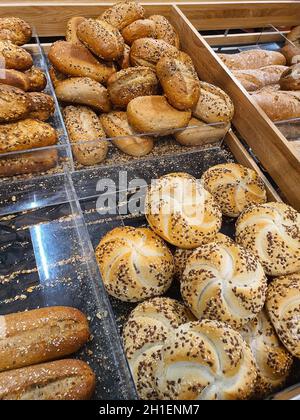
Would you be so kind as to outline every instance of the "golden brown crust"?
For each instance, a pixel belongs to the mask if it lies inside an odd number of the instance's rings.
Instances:
[[[287,39],[292,42],[295,46],[300,47],[300,26],[295,26],[287,35]]]
[[[277,121],[291,119],[300,117],[300,93],[296,91],[278,91],[274,92],[261,92],[255,93],[251,96],[255,101],[263,110],[272,121]]]
[[[79,39],[77,35],[77,30],[79,25],[87,19],[81,16],[76,16],[71,18],[70,18],[68,22],[67,21],[66,36],[66,41],[76,45],[83,45]]]
[[[55,106],[53,98],[49,95],[44,93],[38,92],[32,92],[27,94],[30,99],[31,103],[30,112],[27,118],[37,119],[41,121],[46,121],[54,115],[55,110]]]
[[[287,65],[293,65],[299,63],[300,63],[300,46],[296,46],[289,43],[290,44],[286,44],[280,51],[285,57],[287,62]]]
[[[19,154],[13,157],[0,158],[0,177],[6,177],[25,174],[38,173],[44,172],[50,170],[58,164],[59,157],[56,149],[49,150],[39,150],[35,152],[25,153]]]
[[[66,80],[67,76],[60,72],[52,66],[50,66],[49,71],[50,78],[55,89],[57,85],[60,81]]]
[[[272,66],[262,67],[261,69],[243,70],[233,70],[232,72],[235,76],[242,84],[247,91],[255,91],[269,85],[274,85],[278,84],[280,79],[282,75],[288,68],[287,66],[273,65]]]
[[[33,63],[33,60],[29,52],[28,52],[23,48],[15,45],[9,41],[0,41],[0,64],[1,68],[13,69],[21,71],[25,71],[32,67]]]
[[[4,84],[16,87],[17,88],[21,89],[24,91],[28,91],[30,87],[30,84],[29,79],[27,75],[19,71],[12,69],[0,69],[0,84]]]
[[[29,115],[31,107],[31,102],[29,96],[22,90],[12,86],[6,85],[0,85],[0,122],[5,123],[12,122],[24,118]]]
[[[20,46],[25,44],[29,42],[32,35],[32,31],[29,24],[23,20],[15,17],[7,17],[3,18],[0,18],[0,40],[6,40],[10,41],[14,44]]]
[[[243,70],[256,69],[267,66],[274,65],[286,65],[286,59],[281,53],[273,51],[253,49],[255,50],[246,50],[236,54],[217,54],[227,66],[229,69],[236,70]]]
[[[187,128],[173,134],[176,140],[176,141],[185,146],[202,146],[208,144],[214,143],[223,139],[230,127],[230,123],[211,126],[195,118],[192,118],[189,123]]]
[[[300,63],[299,63],[287,69],[281,76],[279,83],[282,90],[300,90]]]
[[[122,30],[122,35],[125,41],[128,45],[132,45],[133,42],[138,39],[143,38],[155,38],[155,31],[156,27],[155,22],[149,19],[139,19],[129,25]]]
[[[85,363],[79,360],[73,360],[69,359],[32,366],[0,373],[0,400],[87,400],[91,398],[94,392],[96,383],[95,375],[89,366]]]
[[[169,45],[166,41],[149,38],[141,38],[133,42],[130,53],[131,64],[134,66],[146,66],[154,68],[159,60],[164,56],[173,57],[177,57],[179,53],[177,48]]]
[[[106,10],[102,15],[97,18],[107,22],[118,29],[121,30],[135,21],[139,19],[143,19],[145,15],[145,10],[140,4],[130,0],[123,0],[119,1],[111,7]]]
[[[155,23],[155,34],[154,38],[160,39],[163,40],[169,44],[179,49],[180,47],[180,42],[179,37],[177,33],[174,28],[168,20],[168,19],[161,15],[153,15],[148,18],[151,20]]]
[[[34,92],[39,92],[43,91],[46,87],[47,83],[47,79],[45,74],[41,69],[34,66],[33,67],[25,72],[26,76],[29,78],[30,88],[29,86],[29,91]]]

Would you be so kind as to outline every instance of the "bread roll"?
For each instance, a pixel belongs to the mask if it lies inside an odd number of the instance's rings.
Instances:
[[[300,90],[300,63],[289,68],[282,74],[279,82],[280,86],[281,89],[286,91],[289,90]]]
[[[23,20],[15,17],[4,17],[0,19],[0,40],[6,40],[10,41],[14,44],[20,46],[25,44],[29,42],[33,33],[29,24]]]
[[[191,111],[180,111],[174,108],[170,105],[165,97],[161,96],[142,96],[134,99],[128,104],[127,113],[129,123],[137,132],[146,133],[159,133],[162,135],[167,135],[175,129],[186,127],[191,119]]]
[[[112,230],[101,240],[96,250],[96,256],[104,284],[108,293],[113,296],[123,301],[130,302],[138,302],[148,298],[161,295],[166,292],[172,282],[174,271],[174,263],[172,254],[162,240],[149,229],[145,228],[121,227]]]
[[[132,66],[145,66],[154,68],[162,56],[175,57],[175,59],[178,55],[178,50],[176,47],[170,46],[166,41],[149,38],[141,38],[133,42],[130,53],[130,59]]]
[[[136,68],[132,68],[124,69],[114,74],[109,78],[107,87],[110,98],[113,104],[120,108],[126,108],[129,102],[136,97],[143,96],[154,95],[158,93],[158,82],[155,71],[148,67],[140,67]]]
[[[170,104],[180,110],[188,110],[195,107],[200,97],[200,83],[196,72],[193,66],[187,65],[178,59],[167,57],[163,57],[158,61],[156,68],[157,75],[162,86],[165,94]]]
[[[29,52],[28,52],[23,48],[15,45],[9,41],[0,41],[0,68],[13,69],[23,71],[27,70],[33,66],[33,60]]]
[[[156,26],[154,22],[152,20],[148,19],[139,19],[129,25],[122,30],[122,35],[126,43],[126,44],[131,45],[136,40],[142,38],[155,38],[155,30]]]
[[[298,46],[298,47],[292,44],[288,43],[282,48],[281,48],[280,52],[285,56],[287,63],[288,66],[294,65],[295,64],[300,63],[300,46]]]
[[[280,339],[289,352],[295,357],[300,358],[300,344],[299,335],[300,321],[299,317],[300,311],[300,273],[296,274],[292,274],[285,277],[280,277],[273,280],[270,284],[267,294],[266,307],[271,320],[276,331]]]
[[[88,364],[78,360],[63,360],[32,366],[0,373],[0,400],[87,400],[92,397],[95,389],[95,376]]]
[[[291,207],[283,203],[275,202],[270,203],[250,206],[243,212],[237,221],[236,226],[236,241],[258,257],[266,273],[271,276],[285,275],[300,271],[300,214]]]
[[[91,19],[86,19],[78,26],[77,31],[77,35],[80,41],[90,50],[97,56],[104,60],[109,61],[117,60],[123,55],[124,49],[124,41],[119,31],[114,27],[108,23],[104,21],[97,20]]]
[[[16,87],[17,88],[21,89],[24,91],[28,91],[30,87],[30,84],[28,76],[22,72],[16,70],[10,69],[0,69],[0,84],[3,84]]]
[[[282,387],[286,381],[291,370],[293,359],[278,339],[276,332],[266,312],[264,310],[257,315],[257,317],[243,327],[240,331],[242,336],[251,349],[255,359],[258,373],[258,377],[255,386],[254,394],[256,398],[263,398],[269,395],[280,387]]]
[[[233,70],[233,73],[235,76],[241,83],[247,91],[255,91],[269,85],[274,85],[278,83],[282,75],[288,68],[287,66],[273,65],[271,66],[263,67],[259,69],[245,70]]]
[[[111,108],[111,105],[107,91],[108,90],[99,83],[92,79],[87,77],[76,77],[57,82],[55,90],[58,99],[64,102],[75,104],[87,105],[99,111],[105,112],[109,112]]]
[[[230,128],[230,123],[221,123],[217,125],[212,126],[205,123],[195,118],[192,118],[189,123],[187,128],[180,131],[173,133],[176,141],[185,146],[202,146],[216,142],[222,140]]]
[[[139,19],[143,19],[145,15],[145,11],[143,7],[138,3],[134,1],[126,0],[122,0],[124,1],[119,1],[111,7],[104,12],[98,19],[102,20],[107,22],[113,26],[121,30],[135,21]]]
[[[56,130],[46,123],[28,118],[17,122],[4,124],[0,125],[0,153],[5,153],[17,151],[28,150],[34,148],[51,146],[57,143],[58,137]]]
[[[57,70],[52,66],[50,66],[49,71],[50,78],[55,89],[59,82],[64,80],[68,78],[68,77]]]
[[[45,73],[41,69],[34,66],[33,65],[30,69],[25,72],[26,76],[29,78],[30,88],[29,86],[29,91],[34,92],[38,92],[42,91],[46,88],[47,84],[47,79]]]
[[[106,158],[108,150],[108,143],[105,139],[105,133],[100,122],[98,117],[90,108],[82,106],[69,106],[64,109],[63,114],[66,126],[72,146],[73,153],[77,161],[83,165],[95,165],[101,162]],[[75,143],[83,143],[78,145]]]
[[[215,321],[204,320],[185,324],[177,328],[174,334],[170,335],[164,344],[156,372],[156,386],[160,400],[239,400],[249,398],[253,390],[257,375],[254,358],[249,347],[242,338],[240,334],[225,324]]]
[[[64,307],[50,307],[29,311],[6,315],[0,317],[0,372],[5,371],[60,358],[73,353],[80,349],[86,342],[89,337],[89,329],[86,317],[77,309]]]
[[[50,149],[48,150],[38,150],[33,152],[27,153],[18,154],[11,157],[0,158],[0,177],[7,177],[11,176],[28,174],[45,172],[55,167],[58,163],[59,159],[58,154],[56,149]]]
[[[217,54],[227,66],[230,70],[242,70],[257,69],[268,66],[273,65],[286,65],[286,59],[281,53],[273,51],[264,50],[256,49],[251,50],[247,50],[236,54]]]
[[[224,91],[217,87],[211,84],[200,81],[200,90],[201,92],[199,100],[193,110],[193,115],[197,118],[202,120],[207,123],[228,122],[232,120],[234,113],[234,107],[233,103],[231,99]]]
[[[146,155],[152,151],[154,144],[153,138],[146,136],[138,137],[134,131],[129,125],[126,112],[111,112],[107,114],[103,114],[100,118],[102,125],[107,136],[112,139],[113,144],[125,153],[129,155],[138,157]],[[120,138],[113,138],[118,137]]]
[[[300,47],[300,26],[295,26],[287,35],[287,39],[292,42],[295,46]]]
[[[243,210],[250,204],[257,204],[266,203],[267,199],[266,192],[264,184],[255,171],[241,165],[233,163],[226,163],[213,166],[206,171],[202,176],[201,180],[205,189],[211,193],[220,207],[223,214],[230,217],[238,217]]]
[[[155,23],[155,34],[154,38],[156,38],[162,40],[175,47],[179,49],[180,47],[180,42],[179,37],[177,33],[174,28],[168,20],[168,19],[161,15],[153,15],[148,18],[151,20]]]
[[[169,335],[174,333],[175,328],[194,319],[189,312],[182,304],[173,299],[162,297],[158,297],[146,301],[138,305],[131,313],[128,320],[123,329],[123,340],[125,351],[140,399],[148,400],[159,399],[155,387],[154,367],[159,358],[162,346]]]
[[[46,121],[54,115],[55,110],[55,106],[53,98],[49,95],[44,93],[38,92],[32,92],[27,94],[30,99],[31,104],[30,111],[28,118],[37,119],[41,121]]]
[[[122,57],[118,60],[118,65],[119,65],[121,69],[126,69],[130,67],[131,66],[130,59],[130,48],[129,46],[125,44],[123,53]]]
[[[66,75],[76,77],[88,77],[100,83],[105,83],[108,79],[115,71],[114,66],[107,64],[100,63],[90,52],[88,49],[83,46],[77,45],[64,41],[57,41],[51,46],[48,57],[53,66],[60,72]]]
[[[252,97],[254,100],[263,110],[272,121],[278,121],[296,118],[300,118],[300,92],[290,91],[279,91],[275,92],[259,92],[252,95]]]
[[[221,227],[222,218],[221,213],[213,198],[200,184],[195,178],[185,173],[171,173],[160,178],[150,186],[147,192],[145,206],[145,215],[150,226],[157,234],[170,243],[178,247],[186,249],[191,249],[195,248],[216,235]]]
[[[87,19],[81,16],[75,16],[71,18],[70,18],[67,24],[66,35],[66,41],[71,43],[77,45],[83,46],[77,35],[77,30],[79,25]]]
[[[26,117],[29,113],[31,108],[31,103],[30,99],[27,94],[20,89],[7,85],[0,85],[0,123],[8,122],[12,122]]]

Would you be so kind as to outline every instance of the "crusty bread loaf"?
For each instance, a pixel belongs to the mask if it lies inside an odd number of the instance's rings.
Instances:
[[[164,56],[173,57],[177,57],[179,53],[177,48],[172,46],[163,40],[159,40],[151,38],[140,38],[133,42],[130,53],[130,61],[133,66],[146,66],[154,68],[159,60]]]
[[[109,23],[113,26],[121,30],[135,21],[139,19],[143,19],[145,15],[145,11],[142,5],[131,0],[123,0],[117,2],[98,17],[98,19],[105,21]]]
[[[180,110],[188,110],[195,107],[200,97],[200,83],[196,72],[194,66],[186,64],[176,58],[166,57],[162,57],[158,62],[156,68],[157,75],[162,86],[165,94],[170,104]]]
[[[89,327],[86,317],[77,309],[65,307],[50,307],[30,311],[0,316],[0,372],[5,371],[60,358],[75,352],[86,343],[89,337]]]
[[[29,42],[32,35],[32,31],[30,25],[22,19],[14,17],[2,17],[0,20],[0,40],[6,40],[10,41],[14,44],[20,46],[25,44]]]
[[[296,118],[300,118],[300,92],[294,91],[278,91],[274,92],[259,92],[252,95],[252,97],[255,101],[263,110],[272,121],[278,121]]]
[[[125,69],[130,67],[131,66],[130,59],[130,47],[126,44],[125,44],[123,53],[122,57],[118,60],[118,65],[119,65],[121,69]]]
[[[155,38],[155,33],[156,25],[154,21],[149,19],[139,19],[129,25],[122,30],[122,35],[125,41],[128,45],[132,45],[133,42],[138,39],[143,38]]]
[[[123,301],[130,302],[136,302],[156,296],[162,295],[169,287],[172,281],[174,272],[174,265],[173,256],[163,241],[149,229],[145,228],[121,227],[112,230],[101,240],[96,250],[96,256],[104,284],[108,293],[113,296]]]
[[[119,112],[115,111],[107,114],[101,115],[100,120],[107,136],[112,139],[113,144],[126,154],[133,156],[138,156],[138,157],[146,155],[152,151],[154,144],[153,138],[148,136],[144,136],[138,137],[130,125],[129,125],[126,112]]]
[[[13,69],[23,71],[27,70],[33,66],[33,60],[29,52],[28,52],[23,48],[15,45],[10,41],[0,41],[0,68]]]
[[[4,84],[16,87],[17,88],[21,89],[24,91],[28,91],[30,87],[30,82],[28,76],[22,72],[12,69],[0,69],[0,84]]]
[[[161,349],[168,336],[173,333],[177,327],[194,319],[190,312],[180,303],[176,300],[164,297],[158,297],[146,301],[138,305],[131,313],[123,329],[123,340],[126,354],[129,364],[137,389],[140,398],[146,400],[159,399],[155,387],[154,367],[159,358]]]
[[[232,120],[234,113],[234,106],[232,101],[230,97],[221,89],[211,84],[200,81],[200,90],[201,92],[200,97],[196,105],[193,109],[193,115],[197,118],[207,123],[228,122]]]
[[[213,198],[200,184],[195,178],[186,173],[171,173],[160,178],[150,186],[147,192],[145,206],[145,215],[150,226],[157,234],[170,243],[180,248],[191,249],[195,248],[216,235],[220,231],[222,218],[221,213]]]
[[[12,122],[26,117],[29,113],[31,108],[31,101],[27,94],[22,90],[12,86],[6,85],[0,85],[0,123],[8,122]]]
[[[107,89],[99,83],[92,79],[87,77],[73,77],[56,83],[55,91],[58,99],[64,102],[75,104],[87,105],[99,111],[105,112],[109,112],[111,108],[111,105],[107,91]]]
[[[254,393],[255,398],[263,398],[269,395],[280,387],[283,386],[287,379],[292,367],[293,358],[280,342],[278,338],[275,330],[265,310],[264,310],[257,314],[259,315],[247,324],[239,331],[244,339],[251,349],[255,359],[258,373],[257,381],[256,381]]]
[[[114,66],[107,63],[100,63],[92,54],[89,50],[82,45],[75,45],[70,42],[62,41],[57,41],[51,46],[48,57],[53,66],[60,72],[66,75],[76,77],[88,77],[100,83],[105,83],[110,76],[115,72]]]
[[[66,36],[65,35],[66,39],[67,42],[71,42],[73,44],[82,46],[83,45],[79,39],[77,35],[77,30],[79,25],[87,19],[81,16],[75,16],[71,18],[70,18],[68,22],[67,21]]]
[[[0,125],[0,153],[4,153],[18,151],[26,150],[34,148],[50,146],[56,144],[58,140],[58,135],[55,129],[46,123],[28,118],[17,122],[4,124]]]
[[[105,139],[106,136],[98,117],[90,108],[82,106],[69,106],[64,109],[63,113],[64,119],[71,143],[72,143],[72,150],[75,157],[78,162],[84,165],[95,165],[101,162],[106,158],[108,150],[108,143]],[[76,143],[82,143],[77,145]]]
[[[281,76],[280,81],[279,79],[280,88],[285,91],[294,90],[300,90],[300,63],[295,65],[294,65],[286,70]]]
[[[156,38],[162,40],[175,47],[179,49],[180,47],[180,42],[179,37],[177,33],[174,28],[168,20],[168,19],[161,15],[153,15],[148,18],[151,20],[155,23],[155,34],[154,38]]]
[[[45,172],[55,167],[58,163],[59,159],[58,154],[56,149],[50,149],[48,150],[38,150],[33,152],[27,153],[17,154],[16,156],[0,158],[0,177],[7,177],[11,176],[28,174]]]
[[[90,50],[98,57],[107,61],[117,60],[123,55],[124,47],[124,40],[121,35],[117,28],[104,21],[97,20],[91,19],[86,19],[78,26],[77,31],[77,35],[80,41]]]
[[[124,69],[114,74],[109,78],[107,86],[111,102],[119,108],[126,108],[129,102],[136,97],[143,96],[154,95],[158,93],[158,82],[155,71],[148,67],[139,67],[137,68],[132,68]]]
[[[300,63],[300,46],[298,47],[294,45],[289,43],[282,47],[280,51],[285,57],[287,62],[287,65],[290,66],[295,64]]]
[[[236,54],[217,54],[227,66],[230,70],[243,70],[256,69],[272,65],[286,65],[286,60],[283,54],[278,52],[258,49],[251,50],[247,50]]]
[[[300,351],[299,328],[300,322],[299,318],[300,308],[300,272],[297,274],[292,274],[285,277],[280,277],[275,279],[270,283],[267,294],[266,307],[271,320],[276,331],[281,341],[291,354],[300,359]]]
[[[31,102],[30,111],[28,118],[37,119],[41,121],[46,121],[54,115],[55,110],[55,106],[53,98],[49,95],[41,92],[32,92],[27,94]]]
[[[274,85],[278,83],[282,75],[288,68],[287,66],[275,65],[264,67],[259,69],[243,70],[234,70],[232,71],[235,76],[242,84],[247,91],[255,91],[269,85]]]
[[[47,79],[45,74],[41,69],[34,66],[33,65],[30,69],[25,72],[26,75],[29,79],[30,86],[28,90],[32,92],[38,92],[43,91],[46,87],[47,83]]]
[[[81,361],[68,359],[32,366],[0,373],[0,400],[87,400],[91,398],[94,392],[96,383],[95,376],[89,365]]]
[[[243,246],[258,257],[266,273],[271,276],[285,275],[300,271],[300,214],[291,207],[283,203],[275,202],[270,203],[250,206],[243,212],[237,221],[236,226],[236,240]]]
[[[164,96],[144,96],[142,97],[138,97],[134,99],[128,104],[127,111],[128,120],[130,124],[137,132],[146,133],[159,133],[162,135],[167,135],[175,129],[186,127],[191,119],[191,111],[180,111],[172,107]]]
[[[241,165],[233,163],[226,163],[213,166],[206,171],[202,176],[201,180],[205,189],[211,193],[220,207],[223,214],[230,217],[238,217],[243,210],[250,204],[258,204],[265,203],[267,200],[266,192],[264,184],[255,171]]]
[[[216,142],[222,140],[230,128],[230,123],[221,123],[217,125],[209,125],[195,118],[192,118],[189,123],[187,128],[186,128],[181,131],[175,132],[174,135],[176,141],[185,146],[202,146]]]
[[[156,388],[160,399],[169,400],[237,400],[249,398],[253,390],[257,375],[254,358],[249,347],[242,338],[240,334],[225,324],[215,321],[203,320],[196,322],[191,322],[178,327],[173,334],[168,337],[164,344],[155,374],[156,378]]]

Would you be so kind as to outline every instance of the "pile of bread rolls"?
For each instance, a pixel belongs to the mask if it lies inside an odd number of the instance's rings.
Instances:
[[[54,128],[46,122],[53,114],[55,109],[52,97],[42,92],[45,88],[47,83],[46,77],[42,70],[34,66],[32,56],[22,45],[27,43],[30,39],[32,34],[30,26],[24,21],[14,17],[9,18],[0,18],[0,156],[5,153],[23,151],[43,147],[51,146],[57,143],[58,137]],[[58,159],[56,150],[41,150],[43,151],[18,154],[14,154],[10,157],[0,158],[0,176],[7,176],[45,171],[55,166]]]
[[[68,307],[50,307],[0,316],[0,400],[84,400],[92,398],[95,388],[95,376],[89,365],[79,360],[71,359],[58,360],[77,352],[88,340],[90,336],[88,321],[84,314],[76,309]]]
[[[300,357],[300,213],[282,202],[268,202],[264,183],[253,170],[234,163],[212,166],[198,180],[186,173],[170,173],[153,182],[146,193],[145,214],[149,228],[119,227],[109,232],[101,239],[95,252],[104,284],[109,294],[125,302],[141,302],[132,312],[123,330],[124,346],[140,399],[234,399],[263,398],[284,385],[291,371],[293,359]],[[223,216],[236,218],[236,235],[234,240],[220,233]],[[164,297],[173,280],[179,282],[183,303]]]
[[[118,2],[95,19],[74,16],[68,23],[65,41],[57,41],[50,47],[49,58],[52,65],[51,74],[57,97],[65,106],[63,113],[76,160],[82,165],[94,165],[105,160],[108,150],[108,142],[105,138],[112,139],[112,143],[123,152],[132,156],[144,156],[153,149],[155,137],[168,135],[177,130],[175,137],[178,142],[184,145],[199,145],[215,142],[223,137],[229,128],[234,111],[233,103],[225,92],[214,86],[200,81],[190,56],[180,50],[180,43],[178,35],[172,25],[164,16],[156,15],[147,17],[144,8],[134,1],[125,0]],[[212,126],[208,123],[220,123],[216,126]]]

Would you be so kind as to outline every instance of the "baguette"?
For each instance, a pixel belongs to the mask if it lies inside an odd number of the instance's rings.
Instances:
[[[32,31],[29,24],[23,20],[15,17],[5,17],[0,19],[0,40],[6,40],[10,41],[14,44],[20,46],[25,44],[29,42],[32,35]]]
[[[156,26],[155,22],[149,19],[139,19],[129,25],[122,30],[122,35],[126,43],[126,44],[131,45],[136,40],[142,38],[155,38],[155,32]]]
[[[179,50],[171,45],[164,41],[150,38],[141,38],[133,42],[130,53],[130,61],[133,66],[146,66],[154,68],[160,59],[164,56],[178,58]]]
[[[7,177],[11,176],[28,174],[45,172],[55,167],[58,163],[58,154],[56,149],[49,150],[39,150],[32,152],[19,154],[13,157],[9,157],[0,158],[0,177]]]
[[[43,122],[31,119],[25,119],[14,123],[9,123],[0,125],[0,153],[4,153],[27,150],[34,148],[51,146],[57,143],[58,139],[58,135],[55,129],[48,124]]]
[[[253,49],[254,50],[243,51],[239,53],[235,54],[217,54],[227,66],[230,70],[243,70],[256,69],[272,65],[286,65],[286,59],[281,53],[272,51],[263,50],[259,50]]]
[[[0,400],[87,400],[92,398],[95,388],[96,383],[95,376],[89,365],[81,361],[69,359],[32,366],[0,373]]]
[[[37,119],[41,121],[47,121],[50,117],[54,115],[55,110],[55,106],[53,98],[49,95],[39,92],[32,92],[27,94],[30,99],[31,104],[30,111],[28,118]]]
[[[281,76],[279,83],[282,90],[300,90],[300,63],[299,63],[287,69]]]
[[[192,118],[189,123],[188,128],[174,134],[176,141],[185,146],[201,146],[213,143],[222,140],[228,131],[230,127],[230,123],[221,124],[216,126],[212,126],[205,123],[195,118]]]
[[[278,83],[282,75],[288,68],[287,66],[273,65],[271,66],[263,67],[259,69],[245,70],[233,70],[232,72],[235,76],[241,83],[247,91],[255,91],[269,85],[274,85]]]
[[[259,92],[252,95],[252,97],[258,105],[259,105],[272,121],[277,121],[291,119],[300,117],[300,92],[296,91],[280,91],[276,92]]]
[[[71,43],[75,45],[78,45],[83,46],[77,35],[77,30],[79,25],[87,19],[85,18],[80,16],[76,16],[69,19],[69,20],[67,24],[66,35],[66,41]]]
[[[28,91],[30,88],[30,82],[28,76],[22,72],[12,69],[0,69],[0,84],[4,84],[18,88],[23,90],[24,91]]]
[[[143,19],[145,15],[145,11],[143,7],[138,3],[134,1],[130,0],[124,0],[118,2],[108,9],[101,15],[97,18],[100,20],[105,21],[120,30],[121,30],[135,21],[139,19]]]
[[[151,20],[155,23],[155,33],[154,38],[156,38],[162,40],[175,47],[179,49],[180,47],[180,42],[179,37],[173,26],[171,24],[164,16],[160,15],[153,15],[148,18]]]
[[[12,86],[6,85],[0,85],[0,123],[11,122],[24,118],[28,115],[31,109],[31,103],[30,99],[26,93],[20,89]]]
[[[101,162],[106,158],[108,150],[108,143],[105,139],[105,134],[98,117],[91,109],[83,106],[69,106],[65,108],[63,113],[66,126],[72,145],[72,151],[77,161],[83,165],[89,166],[90,165],[95,165]],[[87,144],[75,145],[79,142],[86,142]]]
[[[33,64],[33,60],[29,52],[28,52],[23,48],[15,45],[10,41],[0,41],[0,68],[13,69],[23,71],[27,70],[31,68]]]
[[[34,66],[32,66],[31,69],[27,70],[25,73],[29,80],[30,85],[28,90],[31,92],[40,92],[44,90],[46,88],[47,84],[47,79],[45,74],[41,69]]]
[[[50,307],[29,311],[6,315],[0,317],[0,372],[27,366],[63,357],[78,351],[87,341],[89,337],[89,327],[86,317],[77,309],[65,307]]]

